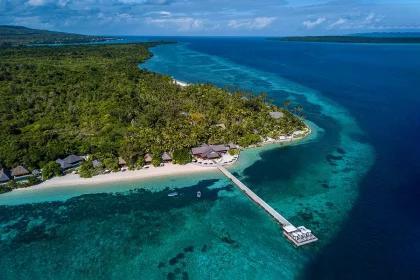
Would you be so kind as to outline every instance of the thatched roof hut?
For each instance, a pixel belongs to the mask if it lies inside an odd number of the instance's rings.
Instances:
[[[93,160],[92,163],[93,167],[96,168],[102,168],[103,166],[103,165],[100,161],[96,159],[97,160]]]
[[[125,160],[121,157],[118,157],[118,164],[121,166],[125,166],[127,164]]]
[[[153,155],[149,153],[144,156],[145,163],[147,163],[147,164],[152,162],[153,156]]]
[[[172,160],[172,159],[169,153],[168,152],[164,152],[162,156],[162,161],[167,162],[173,161]]]
[[[22,165],[20,165],[12,169],[11,174],[12,176],[16,177],[29,175],[31,173]]]

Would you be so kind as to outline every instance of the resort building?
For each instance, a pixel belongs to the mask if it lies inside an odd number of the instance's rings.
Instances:
[[[32,171],[32,175],[36,177],[38,177],[42,175],[42,170],[38,169],[36,169]]]
[[[223,145],[211,145],[203,144],[202,146],[193,148],[191,149],[191,153],[196,157],[204,159],[214,159],[222,157],[229,149],[229,145],[221,144]]]
[[[68,163],[63,160],[58,158],[56,161],[56,163],[60,164],[62,170],[64,170],[68,169],[72,167],[72,165]]]
[[[172,161],[172,159],[169,153],[170,152],[164,152],[162,156],[162,160],[164,163],[168,163]]]
[[[25,177],[31,174],[23,165],[19,165],[11,170],[11,175],[14,179],[21,178]]]
[[[126,162],[122,157],[118,157],[118,163],[121,168],[126,166],[127,163]]]
[[[153,155],[149,153],[145,155],[144,158],[146,164],[150,164],[151,163],[153,159]]]
[[[12,177],[9,170],[4,168],[0,170],[0,184],[2,184],[6,183],[12,179]]]
[[[63,159],[58,158],[56,161],[59,165],[60,163],[61,168],[64,170],[71,168],[75,168],[80,166],[80,162],[84,159],[83,158],[72,154]]]
[[[63,159],[63,161],[64,161],[70,164],[74,167],[76,167],[80,164],[79,163],[84,159],[76,155],[72,154],[73,155],[70,155]]]

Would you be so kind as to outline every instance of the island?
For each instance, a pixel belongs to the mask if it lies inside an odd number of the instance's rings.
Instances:
[[[120,39],[118,38],[98,36],[92,36],[68,33],[51,31],[34,29],[29,28],[21,26],[4,25],[0,25],[0,46],[11,45],[43,44],[60,44],[83,43],[102,42]]]
[[[360,43],[383,44],[420,44],[420,37],[379,37],[357,36],[295,36],[291,37],[268,38],[268,40],[291,42],[315,42],[344,43]]]
[[[94,176],[117,180],[124,176],[134,178],[140,172],[161,175],[171,171],[159,166],[169,164],[178,172],[186,172],[184,165],[189,164],[192,171],[204,170],[217,162],[221,165],[236,161],[241,148],[278,142],[287,142],[302,138],[311,132],[303,121],[302,107],[291,107],[290,100],[278,107],[265,93],[256,94],[229,87],[223,89],[210,84],[180,84],[171,77],[141,69],[138,65],[153,56],[149,48],[172,42],[147,42],[148,43],[50,46],[13,46],[0,48],[0,118],[2,125],[0,140],[0,191],[6,191],[39,183],[53,177],[62,178],[57,176],[70,173],[67,178],[88,178]],[[139,169],[130,173],[120,171]]]

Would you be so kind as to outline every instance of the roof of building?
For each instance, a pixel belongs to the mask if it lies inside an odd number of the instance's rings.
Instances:
[[[103,166],[103,165],[100,161],[96,159],[97,160],[93,160],[92,163],[93,167],[95,168],[99,168]]]
[[[39,169],[36,169],[32,171],[32,174],[36,176],[41,174],[43,172]]]
[[[191,149],[192,153],[193,155],[194,153],[194,155],[207,153],[211,151],[211,149],[208,144],[203,144],[203,145],[199,147],[195,147]]]
[[[210,145],[210,148],[216,152],[219,152],[226,151],[230,148],[227,145],[223,144],[219,145]]]
[[[121,157],[118,157],[118,162],[119,160],[118,164],[120,165],[124,165],[127,164],[125,160]]]
[[[63,160],[58,158],[56,161],[59,165],[60,163],[60,165],[62,169],[67,169],[73,166],[69,163]]]
[[[292,232],[297,230],[297,228],[292,225],[288,225],[282,228],[288,233]]]
[[[145,162],[151,162],[153,158],[153,155],[149,153],[145,155],[144,158]]]
[[[230,143],[228,144],[229,148],[235,149],[239,147],[237,144]]]
[[[206,158],[211,159],[215,158],[219,158],[220,156],[220,154],[216,152],[213,151],[206,155]]]
[[[225,124],[216,124],[211,127],[218,127],[224,129],[226,128]]]
[[[162,160],[165,161],[167,161],[172,160],[172,159],[169,153],[168,152],[164,152],[162,156]]]
[[[270,116],[276,119],[278,119],[284,116],[284,113],[280,112],[269,112]]]
[[[78,162],[82,160],[82,158],[76,155],[72,154],[73,155],[70,155],[63,159],[63,161],[67,162],[68,163],[73,164]]]
[[[4,168],[0,170],[0,182],[5,182],[11,180],[11,176],[9,170]]]
[[[11,170],[11,175],[14,176],[21,176],[30,174],[30,173],[24,166],[20,165],[16,167]]]

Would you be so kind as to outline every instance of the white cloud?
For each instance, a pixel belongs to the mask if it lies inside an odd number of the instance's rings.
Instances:
[[[159,15],[170,16],[173,14],[171,12],[165,11],[161,11],[157,13],[161,14]]]
[[[308,20],[303,22],[303,26],[304,25],[309,29],[311,29],[316,26],[324,22],[326,19],[325,17],[321,17],[319,18],[315,21],[310,21]]]
[[[329,29],[341,26],[346,23],[347,23],[348,20],[346,19],[341,18],[336,21],[332,23],[328,26]]]
[[[373,22],[372,21],[375,17],[375,13],[372,12],[370,13],[369,14],[365,19],[364,22],[367,23]]]
[[[268,26],[276,20],[276,18],[274,17],[258,17],[260,18],[241,20],[230,20],[228,23],[228,27],[236,29],[240,28],[251,29],[251,30],[258,29],[262,29]]]
[[[34,6],[41,6],[47,3],[47,1],[45,0],[29,0],[28,3],[29,5]]]
[[[166,28],[170,27],[171,28],[175,26],[176,27],[178,31],[184,31],[197,30],[202,28],[203,26],[203,22],[199,19],[192,18],[188,17],[183,17],[185,18],[163,18],[157,19],[147,18],[146,17],[145,22],[149,24],[154,24],[160,27]]]

